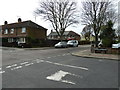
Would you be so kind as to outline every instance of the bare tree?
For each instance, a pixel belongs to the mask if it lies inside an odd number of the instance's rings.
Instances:
[[[93,31],[92,30],[91,26],[90,25],[86,25],[83,29],[81,33],[85,38],[86,40],[90,41],[90,36],[91,36]]]
[[[92,1],[94,0],[90,0],[87,2],[82,2],[82,7],[83,5],[82,12],[82,23],[86,25],[91,25],[92,29],[93,27],[93,31],[95,35],[96,48],[98,45],[98,36],[100,32],[102,25],[107,24],[105,23],[111,19],[113,19],[111,20],[115,19],[114,15],[115,16],[114,10],[113,12],[111,8],[110,10],[111,3],[110,1],[104,2],[100,2],[96,0]]]
[[[55,29],[57,33],[61,40],[62,40],[62,37],[67,27],[68,27],[74,24],[78,23],[78,21],[76,17],[77,17],[77,13],[76,2],[71,1],[67,0],[47,0],[43,2],[40,2],[40,8],[39,8],[34,12],[38,15],[41,15],[44,19],[50,21],[54,29],[54,31]]]

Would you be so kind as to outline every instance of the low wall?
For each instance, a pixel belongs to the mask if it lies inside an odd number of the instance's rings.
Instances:
[[[120,54],[120,48],[105,48],[107,49],[107,53],[110,54]]]
[[[109,54],[119,54],[120,56],[120,48],[101,48],[103,49],[107,49],[106,53]],[[91,46],[91,53],[95,53],[95,51],[96,47]]]

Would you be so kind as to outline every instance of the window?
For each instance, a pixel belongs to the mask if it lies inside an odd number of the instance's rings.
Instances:
[[[8,29],[5,29],[4,34],[8,34]]]
[[[9,33],[13,34],[14,33],[14,29],[11,29],[11,32]]]
[[[26,42],[25,38],[19,38],[18,43],[25,43]]]
[[[8,38],[8,41],[9,43],[14,42],[13,38]]]
[[[22,28],[22,32],[20,33],[26,33],[26,28]]]

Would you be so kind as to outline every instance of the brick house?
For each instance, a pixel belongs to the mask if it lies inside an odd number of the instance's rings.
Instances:
[[[2,40],[4,44],[4,41],[8,43],[15,43],[19,44],[21,43],[25,44],[29,44],[29,40],[27,39],[32,38],[39,40],[43,39],[43,40],[47,38],[47,29],[31,21],[32,20],[24,21],[22,22],[20,18],[19,18],[17,23],[14,23],[8,24],[6,20],[3,26],[2,24],[0,27],[0,38],[4,40]]]
[[[71,40],[72,39],[80,41],[81,38],[80,35],[73,31],[65,31],[63,35],[63,40]],[[58,32],[53,32],[51,29],[51,33],[48,35],[48,39],[57,40],[59,40],[60,39],[57,33]]]

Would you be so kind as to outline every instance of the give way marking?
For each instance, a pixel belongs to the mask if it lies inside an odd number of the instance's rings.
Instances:
[[[82,76],[77,75],[67,72],[61,70],[59,71],[54,74],[50,76],[47,76],[46,79],[55,81],[62,82],[74,85],[77,84],[73,82],[68,80],[63,80],[62,78],[66,76],[67,75],[72,75],[73,76],[82,78]]]

